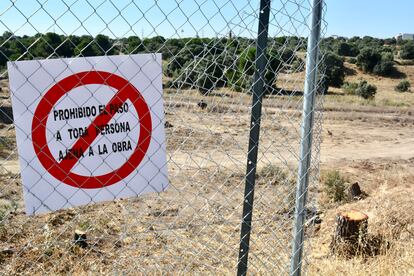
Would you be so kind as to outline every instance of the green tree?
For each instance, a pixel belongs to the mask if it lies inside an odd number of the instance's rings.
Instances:
[[[143,44],[145,47],[145,51],[148,52],[157,52],[161,51],[163,47],[166,40],[164,37],[160,36],[156,36],[151,38],[146,38],[143,40]]]
[[[250,47],[245,51],[241,54],[238,63],[238,69],[241,73],[249,75],[253,75],[255,71],[254,63],[256,56],[256,48],[252,47]]]
[[[337,54],[341,56],[346,56],[355,57],[359,54],[359,50],[357,46],[356,45],[345,42],[340,42],[337,47]]]
[[[174,74],[175,73],[179,73],[179,72],[184,66],[187,62],[188,60],[184,57],[180,55],[177,55],[170,59],[167,65],[165,72],[168,77],[172,77]]]
[[[64,36],[58,35],[59,34],[49,32],[44,35],[40,36],[40,38],[30,50],[32,55],[36,57],[46,57],[51,56],[64,57],[68,57],[73,56],[73,50],[74,46],[70,40]]]
[[[96,36],[94,40],[94,44],[91,46],[95,48],[95,53],[96,51],[97,55],[110,55],[114,53],[113,43],[109,37],[101,34],[100,34]]]
[[[126,46],[128,54],[134,54],[142,52],[144,50],[144,46],[140,38],[136,36],[129,36],[126,42],[127,44],[127,46]]]
[[[206,72],[202,72],[197,78],[197,85],[198,89],[203,95],[207,95],[208,94],[213,90],[215,86],[215,82],[214,77],[210,75]]]
[[[279,54],[278,50],[274,49],[272,49],[268,52],[267,57],[267,63],[265,69],[265,76],[264,74],[265,82],[265,92],[270,94],[273,93],[275,85],[277,78],[278,72],[280,68],[282,61],[281,59],[286,58],[286,62],[291,62],[291,60],[295,58],[294,52],[292,51],[288,53],[288,51],[285,56]]]
[[[11,53],[9,49],[8,44],[5,44],[1,43],[4,45],[0,46],[0,66],[5,66],[8,60]]]
[[[240,56],[237,62],[236,68],[230,69],[227,73],[227,78],[232,86],[239,92],[242,88],[246,89],[250,87],[253,76],[255,72],[256,48],[250,47],[245,50]],[[271,49],[266,55],[266,64],[264,76],[265,86],[265,93],[271,93],[273,92],[279,68],[282,61],[278,52],[276,49]]]
[[[374,74],[382,76],[388,76],[392,74],[394,70],[394,63],[391,61],[386,60],[382,60],[374,66],[373,71]]]
[[[93,38],[94,37],[85,35],[81,37],[77,46],[76,45],[75,55],[77,56],[81,55],[82,56],[94,56],[98,55],[98,53],[96,49],[93,44]]]
[[[401,46],[400,57],[403,59],[414,59],[414,42],[410,41]]]
[[[341,87],[344,81],[345,75],[345,69],[343,59],[337,55],[331,52],[328,52],[324,57],[322,61],[322,69],[326,71],[325,72],[323,80],[323,85],[327,90],[328,88],[329,87]]]
[[[220,87],[224,86],[227,80],[225,79],[224,72],[223,58],[219,55],[220,56],[214,56],[203,59],[197,67],[201,69],[197,69],[198,74],[197,79],[197,86],[199,90],[202,94],[207,94],[211,92],[215,87]]]
[[[75,44],[67,37],[62,37],[62,42],[58,48],[57,49],[57,54],[61,57],[70,57],[74,56],[74,54]]]
[[[382,58],[381,54],[377,51],[369,48],[363,48],[357,58],[357,66],[367,73],[372,73],[374,69],[375,66],[380,62]]]

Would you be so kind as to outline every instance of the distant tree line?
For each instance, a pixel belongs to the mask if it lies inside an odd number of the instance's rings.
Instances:
[[[161,52],[163,56],[164,73],[170,80],[167,85],[171,87],[196,88],[206,95],[215,87],[229,86],[238,91],[249,88],[252,83],[252,77],[255,71],[255,62],[256,56],[255,43],[253,39],[240,37],[222,38],[175,38],[167,39],[161,36],[142,39],[136,36],[132,36],[119,39],[113,39],[104,35],[98,35],[94,37],[88,35],[78,36],[72,35],[68,36],[60,35],[55,33],[37,34],[33,36],[15,36],[9,32],[5,32],[0,38],[0,66],[5,66],[8,60],[24,60],[60,57],[93,56]],[[270,39],[270,49],[266,54],[267,64],[265,77],[266,91],[270,93],[274,90],[277,72],[282,70],[304,69],[299,67],[304,64],[295,52],[306,50],[306,39],[299,37],[289,36],[291,37],[279,37]]]
[[[91,56],[161,52],[163,56],[164,73],[169,80],[167,87],[196,88],[205,95],[214,88],[227,86],[237,91],[249,90],[255,70],[256,52],[254,39],[239,37],[205,38],[194,37],[190,38],[173,38],[167,39],[161,36],[141,39],[137,35],[115,40],[102,34],[95,37],[88,35],[78,36],[74,35],[66,36],[50,32],[45,34],[38,34],[31,36],[15,36],[9,31],[0,36],[0,67],[4,67],[9,60],[21,60],[60,57]],[[322,40],[321,47],[325,53],[322,65],[325,74],[322,80],[325,90],[330,86],[339,87],[343,85],[346,72],[343,61],[354,63],[364,72],[383,76],[388,76],[394,73],[394,56],[403,59],[414,59],[414,42],[398,41],[394,39],[379,39],[367,36],[360,38],[329,37]],[[307,43],[306,38],[291,36],[270,38],[268,50],[265,54],[267,64],[264,77],[266,92],[271,93],[275,91],[275,85],[278,72],[296,72],[304,69],[304,62],[297,53],[306,51]]]

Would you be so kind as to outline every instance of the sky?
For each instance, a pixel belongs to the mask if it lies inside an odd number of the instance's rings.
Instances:
[[[95,35],[101,33],[114,37],[122,37],[132,35],[148,37],[159,35],[166,37],[217,36],[223,36],[228,34],[230,30],[236,35],[250,37],[254,37],[257,30],[257,13],[259,0],[236,0],[232,1],[212,0],[60,0],[0,0],[0,34],[7,30],[19,35],[32,35],[38,32],[44,33],[50,31],[68,35],[73,34],[79,35],[86,34]],[[325,0],[327,7],[325,19],[328,24],[325,36],[338,35],[347,37],[368,35],[381,38],[392,37],[401,32],[414,33],[414,20],[411,13],[414,9],[414,0]],[[309,0],[272,0],[272,12],[269,32],[271,36],[294,35],[300,35],[307,36],[308,30],[304,24],[309,18]]]
[[[382,38],[392,37],[400,33],[414,33],[414,0],[325,0],[327,7],[326,19],[328,23],[328,35],[339,35],[348,37],[357,36],[362,36],[367,35]]]

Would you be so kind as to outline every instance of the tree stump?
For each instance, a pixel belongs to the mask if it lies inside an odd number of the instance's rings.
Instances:
[[[352,210],[345,212],[341,212],[337,215],[336,220],[336,227],[330,247],[332,253],[342,255],[350,256],[350,255],[354,256],[358,253],[359,249],[364,248],[364,245],[367,238],[368,228],[368,216],[361,212]]]
[[[354,182],[348,189],[348,199],[351,200],[360,200],[366,197],[368,195],[363,191],[362,191],[358,182]]]
[[[359,182],[355,182],[349,187],[348,192],[348,196],[350,200],[358,199],[361,196],[362,192],[358,183]]]
[[[79,230],[75,230],[74,239],[74,243],[80,247],[83,248],[89,247],[88,246],[86,233],[83,231]]]

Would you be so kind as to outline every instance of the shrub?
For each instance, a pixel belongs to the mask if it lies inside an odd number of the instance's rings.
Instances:
[[[384,51],[383,51],[381,55],[381,61],[394,61],[394,56],[392,52]]]
[[[400,56],[403,59],[414,59],[414,43],[412,42],[407,42],[401,47]]]
[[[327,87],[340,87],[343,83],[345,76],[345,70],[342,58],[335,54],[330,52],[328,52],[324,57],[322,65],[322,67],[325,71],[324,81],[324,85]]]
[[[409,81],[405,80],[401,81],[395,88],[395,91],[400,92],[405,92],[409,91],[410,86],[411,86]]]
[[[380,52],[381,49],[373,48],[375,49],[369,48],[363,48],[357,58],[357,66],[362,70],[367,73],[372,73],[383,76],[387,76],[391,75],[394,69],[394,62],[393,64],[394,57],[392,52],[386,51]],[[382,49],[383,50],[386,48]]]
[[[358,83],[352,82],[346,82],[341,87],[344,93],[350,95],[357,95],[362,97],[365,99],[370,99],[374,97],[376,93],[377,89],[377,87],[373,85],[368,84],[368,82],[364,80]]]
[[[359,50],[357,46],[354,44],[350,44],[346,42],[342,42],[338,44],[337,53],[338,55],[343,56],[348,56],[355,57],[359,54]]]
[[[372,73],[374,69],[375,66],[380,62],[382,58],[381,54],[377,51],[370,48],[363,48],[357,58],[357,64],[360,69],[367,73]]]
[[[336,171],[330,171],[325,175],[324,184],[324,191],[329,199],[334,202],[339,202],[345,199],[345,179],[340,175],[339,171],[334,170]]]
[[[260,174],[261,177],[264,177],[268,179],[271,179],[273,185],[274,184],[284,184],[284,182],[288,179],[287,174],[283,169],[277,166],[270,164],[267,165],[261,169]]]
[[[354,95],[356,94],[356,90],[358,87],[358,83],[352,82],[345,82],[341,87],[344,93],[350,95]]]
[[[352,57],[348,59],[348,62],[352,64],[356,64],[357,63],[357,59],[353,57]]]
[[[388,76],[392,74],[394,68],[393,65],[394,65],[392,61],[380,61],[379,63],[374,66],[373,71],[374,74],[382,76]]]
[[[226,69],[225,75],[230,86],[237,91],[241,91],[247,89],[249,89],[252,84],[252,79],[255,72],[256,48],[250,47],[243,51],[237,61],[236,65]],[[265,73],[264,77],[265,85],[264,83],[266,93],[271,93],[273,92],[279,68],[282,61],[278,52],[274,48],[266,54],[267,63],[266,61]]]
[[[365,99],[372,99],[375,95],[377,91],[377,87],[374,85],[372,85],[368,84],[368,82],[364,80],[365,81],[361,81],[358,85],[358,87],[355,91],[356,95],[360,96]]]
[[[253,82],[253,76],[248,76],[244,75],[236,69],[231,69],[226,71],[225,76],[228,82],[228,86],[237,92],[242,92],[244,91],[249,92]]]

